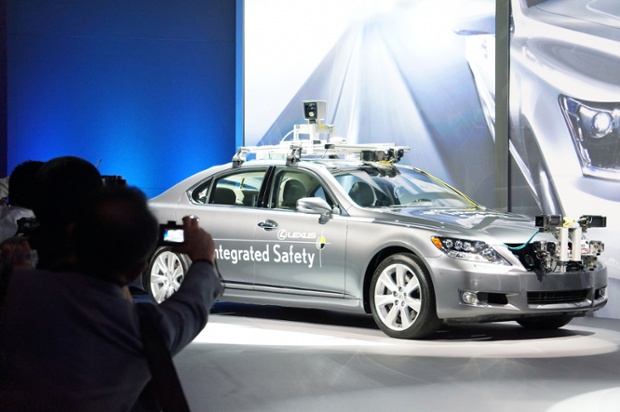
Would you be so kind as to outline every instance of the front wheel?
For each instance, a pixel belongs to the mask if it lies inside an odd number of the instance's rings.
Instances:
[[[143,275],[143,287],[156,302],[160,303],[167,299],[178,290],[189,267],[189,260],[186,256],[175,253],[168,247],[161,247],[155,251],[149,265],[148,269]]]
[[[571,315],[555,315],[549,316],[528,318],[524,318],[517,320],[520,325],[528,329],[537,330],[550,330],[557,329],[566,325],[572,320],[573,316]]]
[[[373,318],[382,331],[392,338],[415,339],[423,338],[435,332],[443,323],[437,318],[434,292],[428,271],[416,256],[406,253],[391,255],[380,263],[373,275],[370,285],[370,301]]]

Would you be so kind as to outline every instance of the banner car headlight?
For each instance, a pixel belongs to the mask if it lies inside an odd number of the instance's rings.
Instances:
[[[473,240],[448,237],[432,237],[431,240],[436,247],[450,257],[467,261],[505,265],[511,264],[501,256],[498,252],[485,242]]]
[[[581,162],[582,170],[585,175],[610,179],[620,180],[620,102],[610,103],[587,102],[564,96],[560,96],[560,105],[572,137]]]

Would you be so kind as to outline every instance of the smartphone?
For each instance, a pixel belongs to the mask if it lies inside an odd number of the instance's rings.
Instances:
[[[184,231],[182,225],[178,225],[174,223],[170,223],[166,224],[160,224],[160,243],[166,245],[176,245],[180,244],[184,242]]]

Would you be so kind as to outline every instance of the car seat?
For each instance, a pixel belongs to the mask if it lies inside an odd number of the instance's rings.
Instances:
[[[224,187],[216,187],[213,198],[211,203],[214,204],[232,205],[236,204],[236,195],[233,189],[228,188]]]
[[[290,179],[285,182],[283,189],[281,207],[286,208],[295,209],[297,200],[305,196],[306,192],[305,186],[299,181],[295,179]]]
[[[375,201],[373,190],[370,185],[364,182],[359,181],[354,183],[348,193],[351,198],[354,202],[360,206],[364,207],[371,206]]]

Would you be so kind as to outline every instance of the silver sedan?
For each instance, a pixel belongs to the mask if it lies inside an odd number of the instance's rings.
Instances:
[[[568,221],[561,216],[526,217],[487,209],[434,176],[412,167],[395,165],[401,156],[377,159],[362,153],[357,159],[346,156],[289,156],[288,160],[241,160],[208,169],[184,180],[149,202],[160,223],[179,223],[184,215],[197,215],[204,229],[211,233],[216,241],[218,265],[226,287],[222,300],[249,303],[349,311],[369,313],[388,336],[399,338],[423,338],[433,334],[445,322],[479,322],[515,320],[527,328],[556,328],[606,305],[607,270],[596,257],[604,250],[601,242],[587,240],[583,234],[591,227],[604,227],[605,217],[585,216]],[[163,301],[177,289],[190,262],[186,256],[176,254],[170,246],[163,245],[154,252],[150,267],[143,277],[144,286],[156,301]]]

